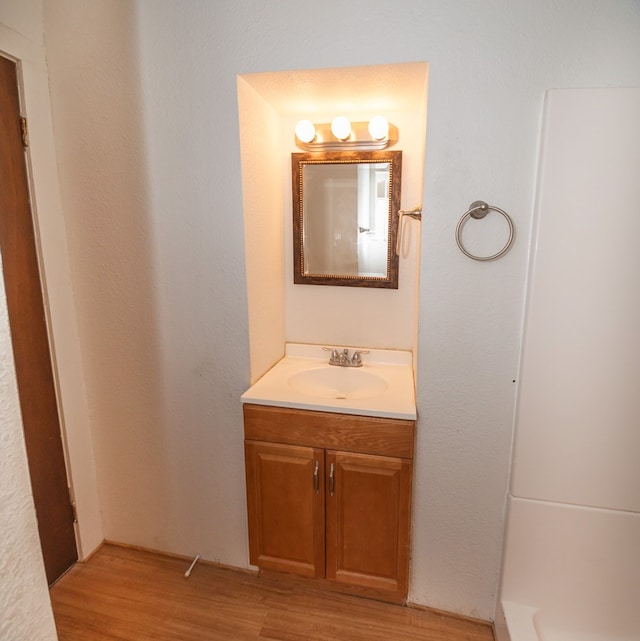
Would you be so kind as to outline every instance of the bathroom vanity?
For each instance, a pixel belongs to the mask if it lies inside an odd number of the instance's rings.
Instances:
[[[287,356],[243,395],[245,450],[250,561],[262,571],[279,571],[317,579],[329,588],[371,596],[394,602],[404,602],[407,596],[410,549],[410,522],[415,420],[415,399],[410,359],[399,363],[397,351],[384,356],[372,349],[371,360],[349,372],[346,368],[329,366],[319,346],[287,346]]]

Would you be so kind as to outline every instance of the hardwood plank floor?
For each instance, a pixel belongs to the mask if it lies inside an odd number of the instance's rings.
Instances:
[[[188,579],[183,576],[189,562],[170,557],[106,544],[88,562],[76,564],[50,591],[60,641],[335,641],[494,641],[490,625],[444,615],[439,612],[392,605],[357,597],[319,591],[309,582],[260,575],[198,563]]]

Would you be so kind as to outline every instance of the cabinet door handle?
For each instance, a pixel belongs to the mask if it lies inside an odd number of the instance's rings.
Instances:
[[[329,485],[329,490],[330,496],[334,496],[335,485],[334,464],[332,463],[330,464]]]
[[[319,463],[316,459],[315,463],[313,475],[313,485],[315,494],[319,494]]]

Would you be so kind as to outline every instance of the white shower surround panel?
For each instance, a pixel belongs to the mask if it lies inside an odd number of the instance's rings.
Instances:
[[[537,233],[535,237],[520,378],[512,492],[517,496],[640,512],[640,469],[637,458],[640,447],[640,396],[638,392],[640,365],[640,253],[637,248],[640,231],[638,169],[640,165],[640,89],[552,90],[547,97],[537,209]]]
[[[640,466],[636,463],[640,445],[640,397],[636,391],[640,373],[640,259],[636,244],[640,234],[638,169],[640,162],[640,89],[556,90],[547,94],[531,271],[519,389],[513,469],[501,593],[495,628],[500,641],[636,641],[640,639]]]

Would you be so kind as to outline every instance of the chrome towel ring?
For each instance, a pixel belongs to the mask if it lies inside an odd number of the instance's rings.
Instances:
[[[483,201],[474,201],[460,219],[456,227],[455,236],[457,244],[462,253],[474,260],[481,261],[490,261],[501,257],[510,249],[515,237],[515,230],[513,222],[509,215],[503,210],[497,207],[490,205]],[[469,218],[480,219],[484,218],[490,211],[495,211],[502,215],[508,223],[509,229],[509,236],[507,242],[503,248],[495,254],[488,256],[476,256],[467,251],[462,242],[461,237],[462,229]]]

